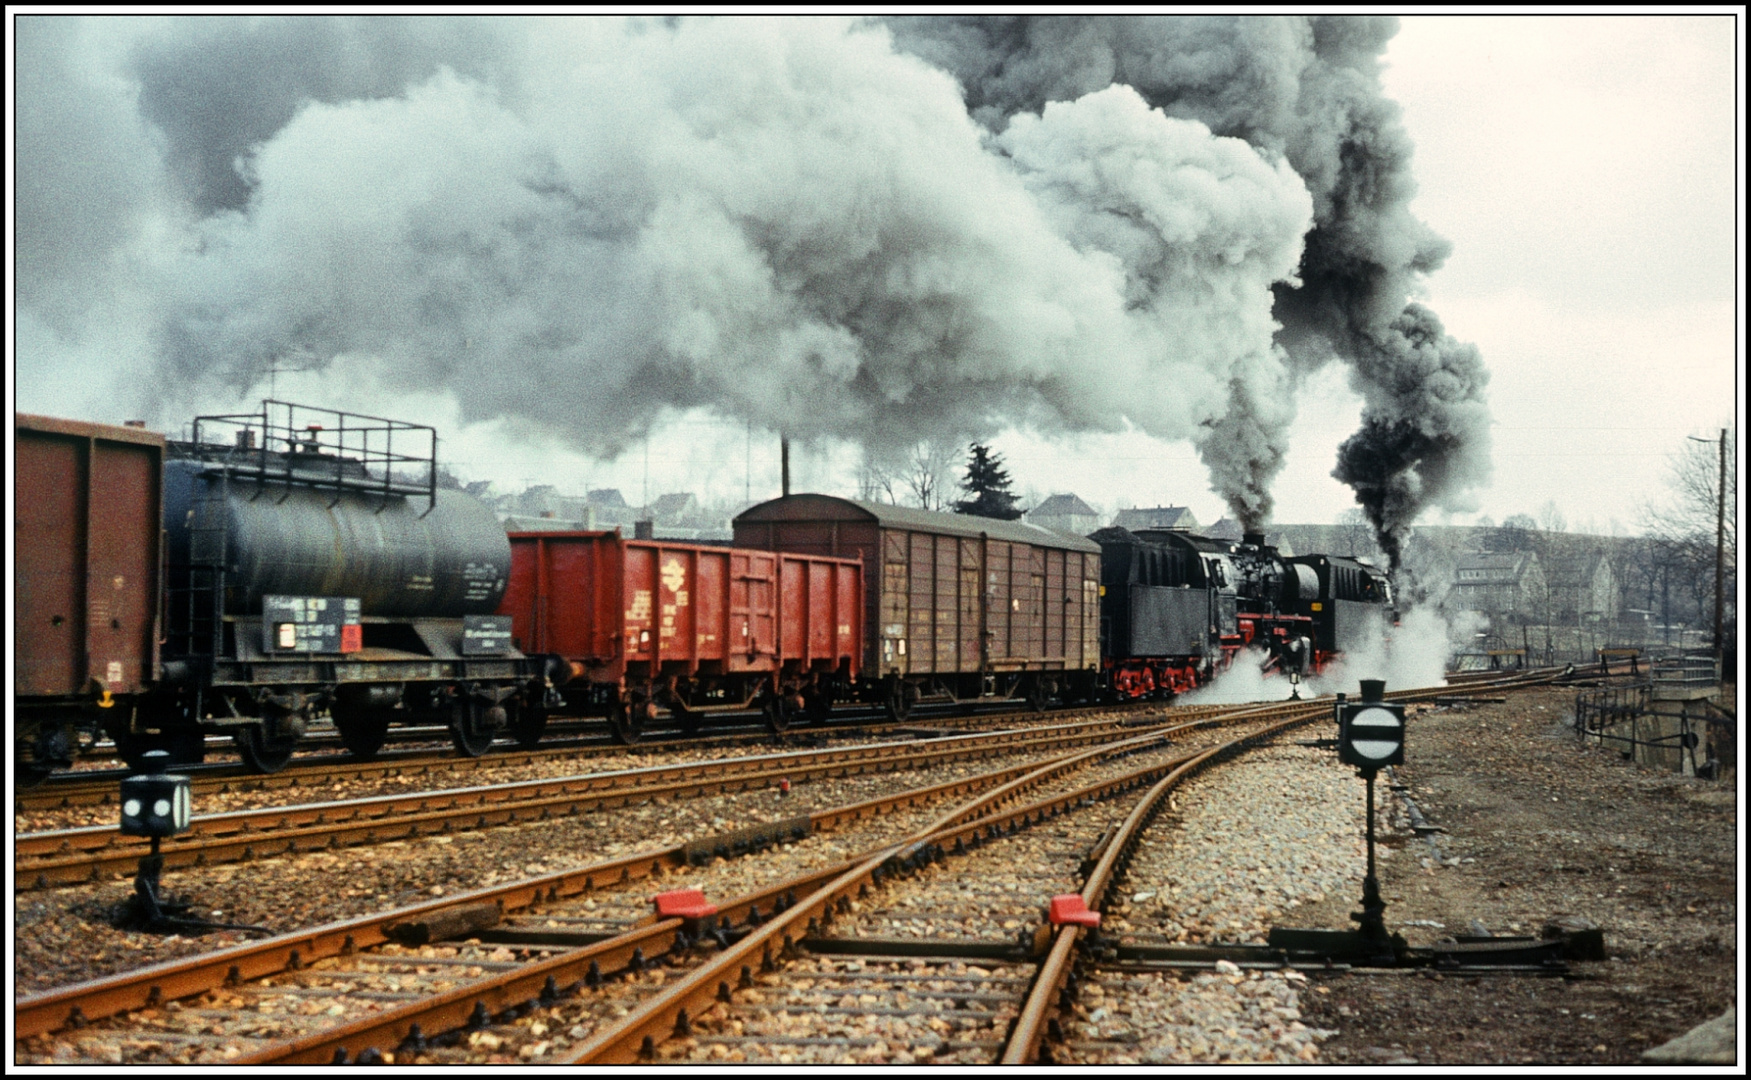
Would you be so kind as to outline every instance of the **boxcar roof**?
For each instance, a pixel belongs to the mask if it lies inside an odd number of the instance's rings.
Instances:
[[[850,521],[873,522],[883,529],[899,529],[963,537],[977,537],[982,534],[1001,541],[1020,542],[1042,547],[1099,554],[1100,546],[1087,540],[1021,521],[1010,521],[944,512],[930,511],[818,494],[799,494],[772,500],[749,508],[735,518],[735,523]]]
[[[84,438],[98,438],[114,441],[163,446],[167,440],[162,433],[132,426],[121,426],[83,421],[54,418],[29,414],[15,413],[15,429],[23,429]]]

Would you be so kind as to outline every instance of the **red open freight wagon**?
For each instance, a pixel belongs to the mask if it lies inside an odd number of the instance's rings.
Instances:
[[[554,657],[550,712],[606,716],[617,738],[631,743],[665,709],[685,732],[695,731],[709,713],[760,708],[775,731],[783,731],[798,713],[819,721],[856,680],[863,646],[863,568],[858,560],[623,538],[614,531],[511,532],[512,571],[498,614],[511,616],[513,639],[525,654]]]

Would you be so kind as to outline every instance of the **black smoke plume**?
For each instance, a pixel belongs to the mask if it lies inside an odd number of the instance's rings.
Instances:
[[[1416,514],[1432,504],[1462,509],[1471,490],[1489,477],[1487,374],[1475,350],[1446,337],[1433,314],[1410,302],[1420,278],[1441,266],[1449,246],[1409,214],[1411,144],[1379,83],[1379,58],[1397,26],[1390,18],[1213,16],[902,17],[894,20],[899,44],[957,74],[974,117],[997,130],[1012,116],[1122,82],[1168,114],[1204,121],[1215,134],[1241,138],[1268,154],[1282,154],[1307,184],[1314,201],[1314,220],[1295,281],[1276,284],[1274,310],[1293,379],[1339,357],[1352,365],[1352,383],[1366,400],[1362,427],[1345,446],[1335,476],[1351,484],[1388,552],[1395,552]],[[1270,512],[1269,483],[1279,470],[1292,404],[1269,415],[1234,407],[1199,445],[1219,487],[1246,528],[1258,528]],[[1267,381],[1236,384],[1236,399],[1270,400]]]

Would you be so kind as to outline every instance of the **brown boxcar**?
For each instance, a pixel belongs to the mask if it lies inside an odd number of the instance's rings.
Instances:
[[[511,616],[513,641],[526,654],[557,657],[563,711],[608,716],[618,738],[634,741],[662,707],[690,732],[710,713],[760,707],[776,730],[783,730],[798,710],[818,720],[857,679],[862,650],[862,567],[854,560],[623,538],[616,532],[511,532],[512,569],[499,614]]]
[[[1025,698],[1038,707],[1057,697],[1085,697],[1093,693],[1098,672],[1100,548],[1090,541],[1025,523],[912,509],[817,494],[798,494],[770,501],[745,510],[733,523],[736,546],[860,558],[866,569],[862,695],[885,703],[894,715],[903,715],[919,700],[963,701],[978,698]]]
[[[133,708],[133,700],[158,678],[163,435],[136,427],[105,425],[15,413],[15,605],[14,628],[15,762],[21,781],[32,782],[72,763],[78,730],[95,731]]]

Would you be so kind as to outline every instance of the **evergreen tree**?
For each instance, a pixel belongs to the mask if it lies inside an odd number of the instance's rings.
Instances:
[[[953,505],[953,512],[1005,520],[1014,520],[1021,517],[1022,511],[1017,505],[1018,497],[1010,491],[1010,477],[1002,467],[1001,458],[984,445],[973,443],[970,447],[969,465],[961,486],[968,496]]]

